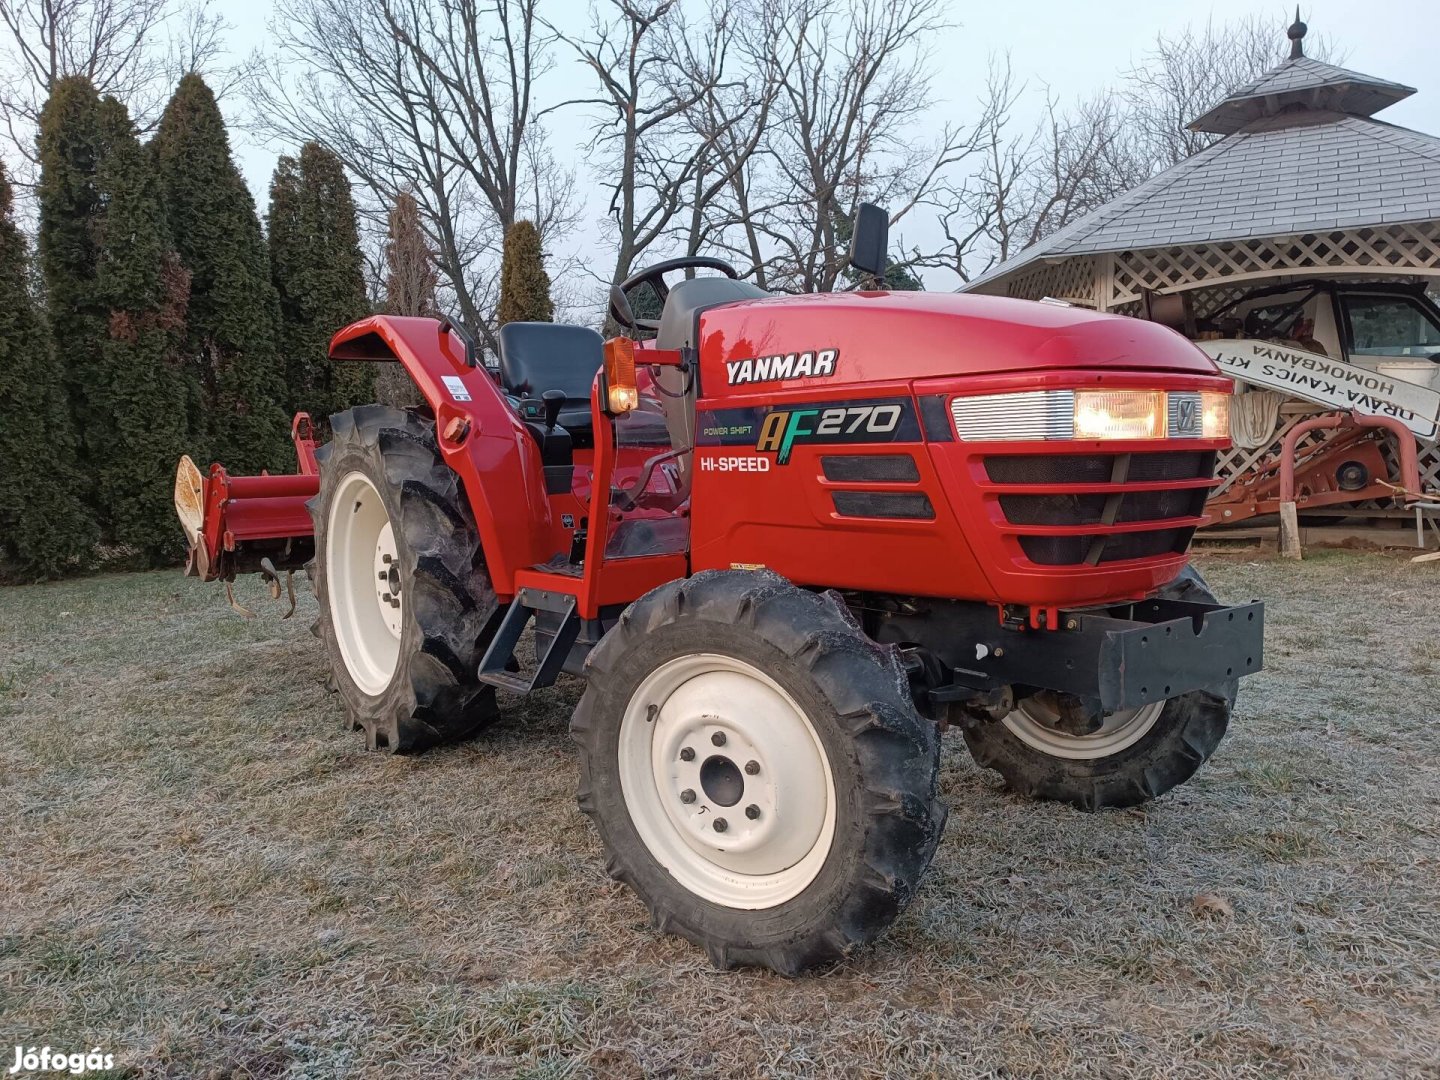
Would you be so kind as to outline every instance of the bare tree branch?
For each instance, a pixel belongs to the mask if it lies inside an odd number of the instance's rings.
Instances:
[[[577,221],[573,171],[556,167],[535,102],[535,84],[548,69],[551,34],[537,16],[539,0],[281,0],[275,8],[276,54],[254,66],[246,86],[257,128],[269,138],[286,142],[316,139],[335,151],[363,186],[361,207],[370,237],[378,235],[399,193],[409,189],[444,278],[441,297],[493,347],[495,280],[503,233],[521,217],[533,219],[550,249]]]
[[[0,112],[4,118],[4,144],[0,151],[16,165],[14,178],[23,194],[33,186],[36,164],[35,133],[41,108],[57,80],[76,75],[86,76],[100,93],[112,95],[123,101],[143,132],[154,124],[180,75],[193,70],[221,76],[216,82],[217,93],[224,89],[227,72],[216,67],[227,25],[211,7],[211,0],[0,0]]]

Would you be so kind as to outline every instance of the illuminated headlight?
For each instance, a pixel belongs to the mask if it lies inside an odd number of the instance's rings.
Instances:
[[[1202,437],[1208,439],[1228,439],[1230,435],[1230,413],[1231,395],[1226,393],[1212,392],[1202,392],[1200,396],[1202,421]]]
[[[1104,440],[1132,440],[1193,438],[1220,439],[1229,437],[1229,394],[1191,391],[1076,389],[1070,390],[1036,391],[952,398],[950,408],[960,438],[967,441]]]
[[[1079,439],[1128,440],[1162,438],[1166,435],[1166,394],[1158,391],[1112,390],[1081,390],[1074,393],[1074,437]]]

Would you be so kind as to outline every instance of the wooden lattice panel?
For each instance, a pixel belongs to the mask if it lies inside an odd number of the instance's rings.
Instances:
[[[1006,286],[1006,295],[1017,298],[1037,300],[1047,297],[1077,301],[1098,307],[1104,299],[1098,278],[1096,260],[1089,257],[1078,257],[1051,264],[1045,264],[1013,279]]]
[[[1419,444],[1418,464],[1422,491],[1440,493],[1440,442],[1433,440],[1418,440]]]
[[[1105,277],[1103,308],[1110,311],[1139,299],[1144,290],[1167,291],[1212,281],[1253,279],[1291,272],[1320,273],[1327,270],[1351,273],[1371,269],[1389,272],[1440,273],[1440,222],[1421,223],[1158,249],[1126,251],[1107,256],[1109,273]]]

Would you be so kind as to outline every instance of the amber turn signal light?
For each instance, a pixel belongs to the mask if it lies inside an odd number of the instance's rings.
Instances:
[[[604,367],[607,390],[607,411],[613,415],[628,413],[639,406],[639,396],[636,381],[635,358],[635,341],[625,337],[615,337],[604,342]]]

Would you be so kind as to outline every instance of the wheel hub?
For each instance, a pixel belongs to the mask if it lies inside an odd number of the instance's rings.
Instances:
[[[699,770],[700,784],[706,796],[714,803],[723,807],[729,807],[736,804],[744,793],[745,784],[744,776],[739,767],[727,757],[715,755],[706,759]]]
[[[673,815],[678,816],[689,839],[717,855],[762,846],[778,827],[778,794],[763,762],[766,753],[746,736],[745,732],[720,716],[704,715],[676,724],[668,737],[681,742],[665,778],[668,792],[674,799]],[[704,753],[703,748],[713,743],[716,736],[722,736],[723,752]],[[747,763],[756,767],[749,776],[744,769]]]
[[[376,573],[376,598],[381,616],[390,632],[399,640],[402,622],[401,580],[397,558],[397,552],[391,523],[387,520],[380,532],[375,545],[374,566]]]

